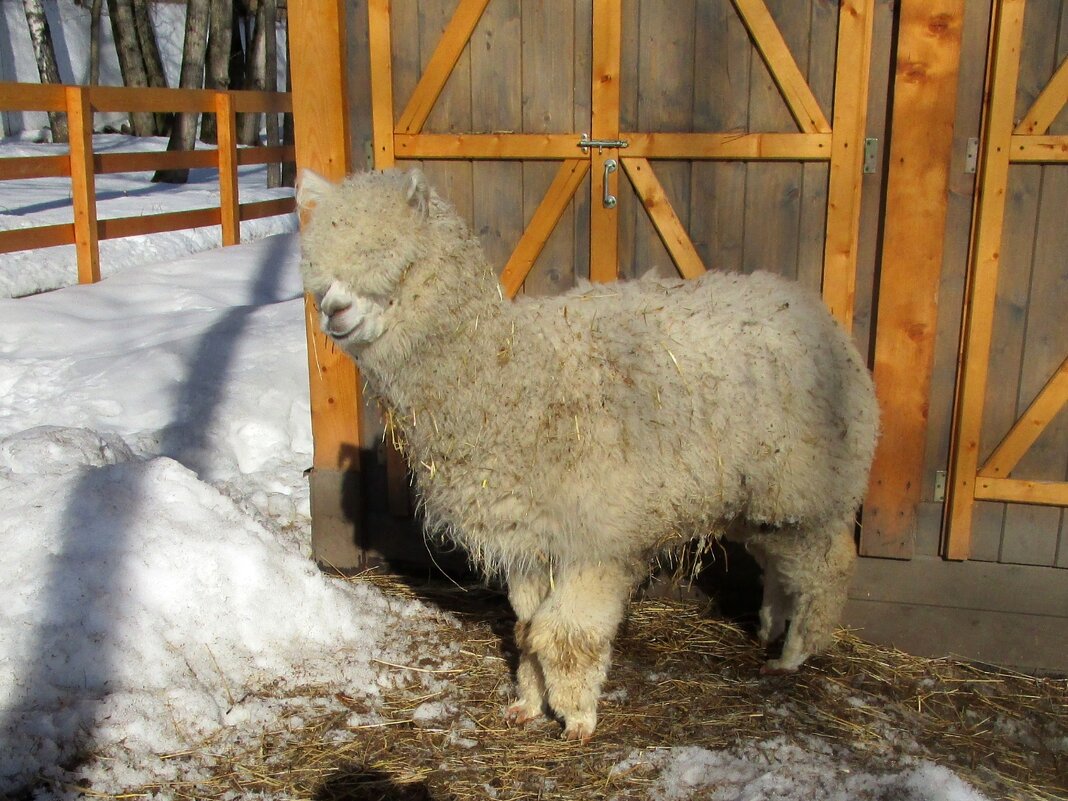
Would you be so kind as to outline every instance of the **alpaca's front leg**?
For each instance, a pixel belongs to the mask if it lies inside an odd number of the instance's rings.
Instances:
[[[611,643],[622,617],[633,582],[631,571],[613,563],[564,568],[554,578],[554,588],[534,616],[529,629],[528,643],[536,655],[543,673],[549,704],[565,723],[564,738],[585,740],[592,736],[597,723],[597,704],[610,661]]]
[[[519,724],[523,724],[542,717],[546,701],[544,675],[536,657],[529,644],[530,624],[535,613],[548,594],[550,587],[547,569],[511,573],[508,577],[508,597],[517,619],[515,627],[515,641],[519,654],[516,677],[517,689],[517,700],[507,709],[506,716],[509,721]]]

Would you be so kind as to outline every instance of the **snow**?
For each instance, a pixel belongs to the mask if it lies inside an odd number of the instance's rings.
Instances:
[[[150,173],[136,172],[96,176],[97,215],[101,219],[130,217],[174,211],[218,207],[218,171],[204,168],[190,170],[189,181],[183,185],[149,183]],[[70,180],[59,177],[4,181],[0,198],[0,230],[73,222]],[[176,254],[209,250],[221,246],[221,230],[218,225],[100,242],[101,273],[104,277]],[[38,250],[0,254],[0,297],[15,297],[66,286],[78,282],[73,244]],[[292,187],[267,188],[265,164],[238,167],[240,201],[251,202],[292,196]],[[116,134],[98,134],[93,137],[95,153],[165,151],[166,138],[154,137],[139,138]],[[291,214],[241,222],[241,237],[243,242],[297,229],[296,216]],[[34,142],[24,137],[0,140],[0,154],[6,157],[67,154],[67,146]]]

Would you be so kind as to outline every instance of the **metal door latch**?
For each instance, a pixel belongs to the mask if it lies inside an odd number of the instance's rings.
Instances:
[[[599,153],[603,153],[604,148],[625,148],[629,146],[628,140],[614,139],[590,139],[587,133],[583,133],[578,145],[584,152],[588,152],[590,148],[596,147]]]
[[[617,197],[609,193],[609,176],[617,170],[617,163],[615,159],[606,159],[604,163],[603,184],[603,206],[608,209],[614,208],[617,204]]]

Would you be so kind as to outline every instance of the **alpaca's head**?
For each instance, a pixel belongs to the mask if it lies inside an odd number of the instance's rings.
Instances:
[[[317,299],[322,329],[348,351],[358,350],[382,336],[391,327],[398,295],[412,265],[424,257],[429,246],[431,205],[439,203],[419,170],[360,173],[334,184],[306,169],[297,190],[298,205],[308,216],[302,237],[302,272],[306,289]]]

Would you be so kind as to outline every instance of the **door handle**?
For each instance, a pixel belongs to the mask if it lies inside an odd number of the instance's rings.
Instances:
[[[607,159],[604,161],[603,184],[603,206],[608,209],[614,208],[617,204],[617,197],[609,193],[609,176],[619,168],[615,159]]]

